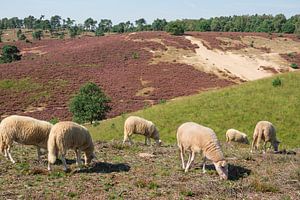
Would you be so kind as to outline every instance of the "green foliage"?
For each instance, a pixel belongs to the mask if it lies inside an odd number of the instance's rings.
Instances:
[[[17,38],[19,38],[22,33],[21,29],[18,29],[17,34]]]
[[[230,128],[234,127],[248,134],[248,138],[252,138],[254,128],[257,122],[261,120],[267,120],[273,123],[277,130],[277,136],[281,143],[279,148],[283,147],[283,145],[287,148],[298,147],[300,143],[300,120],[300,107],[299,103],[300,95],[300,72],[294,72],[278,76],[285,83],[280,87],[273,87],[271,83],[274,77],[250,82],[218,90],[203,92],[199,94],[174,100],[132,113],[124,114],[121,116],[101,122],[99,126],[95,127],[91,126],[88,127],[92,135],[95,140],[110,140],[118,138],[123,139],[123,126],[127,117],[133,115],[143,117],[154,122],[158,129],[162,140],[166,144],[174,144],[176,141],[176,131],[179,125],[188,121],[193,121],[213,129],[221,141],[225,140],[224,134]],[[101,132],[111,134],[98,134]],[[111,128],[113,122],[115,128]],[[140,137],[141,142],[144,138]]]
[[[19,49],[15,46],[9,45],[4,45],[2,48],[2,54],[0,58],[0,63],[8,63],[19,60],[21,59],[21,55],[18,53],[20,53]]]
[[[35,30],[32,34],[33,39],[37,40],[41,40],[41,39],[43,36],[43,32],[40,30],[36,31]]]
[[[166,31],[171,34],[174,35],[183,35],[185,31],[183,26],[181,22],[180,21],[177,21],[173,22],[168,23],[167,27],[166,25]]]
[[[26,40],[26,36],[23,34],[22,34],[17,38],[20,40]]]
[[[134,59],[138,59],[139,57],[139,56],[138,52],[133,52],[132,55],[133,60]]]
[[[153,21],[152,25],[152,29],[155,31],[161,31],[165,30],[166,25],[167,27],[167,23],[166,19],[157,19]]]
[[[272,80],[272,85],[275,87],[277,87],[282,85],[282,82],[280,78],[278,77],[276,77],[276,78]]]
[[[74,27],[70,27],[69,30],[69,34],[71,38],[75,38],[76,36],[80,34],[80,31],[78,26],[72,26]]]
[[[93,123],[93,121],[101,120],[105,118],[106,114],[112,108],[108,105],[110,101],[110,100],[95,83],[90,82],[81,87],[79,93],[72,98],[69,107],[70,110],[73,114],[73,119],[78,122],[82,123],[84,122],[88,122]]]
[[[289,66],[294,69],[298,69],[298,65],[295,63],[293,63]]]
[[[55,117],[51,119],[50,118],[49,122],[54,125],[55,124],[59,122],[60,121],[59,118]]]
[[[102,29],[98,28],[97,28],[95,32],[95,36],[101,37],[99,36],[104,36],[104,33]]]

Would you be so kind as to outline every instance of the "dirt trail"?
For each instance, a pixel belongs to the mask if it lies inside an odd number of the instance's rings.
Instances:
[[[254,56],[255,55],[250,56],[241,54],[234,53],[230,51],[225,52],[217,49],[211,50],[207,49],[203,44],[203,40],[190,36],[186,36],[186,39],[191,40],[192,44],[196,44],[199,48],[196,49],[196,55],[184,56],[184,61],[206,72],[221,73],[225,74],[232,77],[238,77],[243,80],[254,80],[266,77],[273,75],[275,71],[279,72],[288,69],[288,65],[287,62],[280,58],[279,54],[275,53],[261,53],[264,55]],[[272,68],[275,70],[270,70]]]

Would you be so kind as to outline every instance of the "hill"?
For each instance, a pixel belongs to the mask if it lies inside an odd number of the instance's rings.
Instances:
[[[211,89],[220,88],[243,82],[271,76],[278,73],[293,71],[290,66],[292,62],[299,65],[300,43],[295,35],[282,34],[250,33],[216,33],[212,32],[206,33],[189,32],[183,36],[172,36],[164,32],[139,32],[99,37],[84,36],[74,39],[48,40],[34,41],[30,43],[20,42],[1,43],[0,48],[5,44],[12,44],[18,46],[23,56],[21,61],[8,64],[0,64],[0,112],[1,118],[11,114],[27,115],[41,119],[49,120],[56,117],[62,120],[71,120],[71,114],[68,110],[68,101],[85,82],[92,81],[99,85],[112,100],[112,109],[108,116],[109,118],[125,113],[134,111],[178,97],[190,95]]]
[[[230,128],[234,128],[246,133],[251,137],[255,126],[258,121],[263,120],[271,121],[276,126],[278,137],[281,142],[281,148],[291,148],[299,147],[300,141],[300,126],[299,122],[300,112],[300,87],[300,72],[295,73],[289,73],[278,76],[282,81],[282,86],[278,87],[273,87],[272,82],[273,78],[268,78],[233,86],[223,89],[205,92],[197,95],[175,99],[166,103],[149,108],[133,113],[127,114],[101,122],[99,126],[90,128],[94,138],[98,140],[122,140],[123,136],[123,124],[128,115],[136,115],[144,117],[154,122],[160,131],[161,137],[164,142],[168,144],[174,144],[176,140],[176,130],[179,125],[188,121],[193,121],[212,128],[217,134],[221,141],[225,141],[225,131]],[[144,138],[136,136],[142,140]]]

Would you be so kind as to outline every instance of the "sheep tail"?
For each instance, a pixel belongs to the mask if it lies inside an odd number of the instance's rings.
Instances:
[[[55,138],[49,138],[48,143],[48,161],[52,164],[54,164],[56,160],[58,152],[58,150],[55,140]]]

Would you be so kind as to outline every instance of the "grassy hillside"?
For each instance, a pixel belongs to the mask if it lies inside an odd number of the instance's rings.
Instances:
[[[94,127],[90,126],[89,128],[95,140],[122,140],[123,136],[123,125],[126,118],[130,115],[137,115],[153,121],[159,128],[162,140],[166,143],[172,144],[176,142],[176,130],[179,125],[188,121],[193,121],[212,128],[217,134],[221,141],[225,141],[225,131],[230,128],[235,128],[246,133],[251,137],[256,123],[261,120],[266,120],[270,121],[276,126],[278,138],[282,143],[280,148],[286,148],[299,147],[300,143],[300,72],[283,74],[279,76],[283,84],[279,87],[274,87],[271,82],[275,77],[242,84],[224,89],[206,92],[196,95],[178,99],[133,113],[127,114],[101,122],[98,126]],[[136,136],[133,139],[143,141],[144,137]]]

